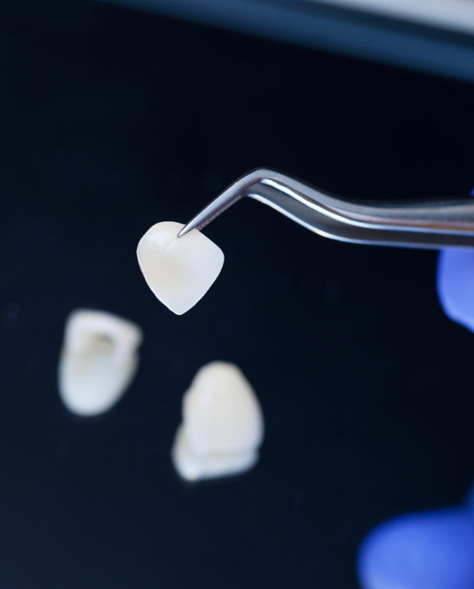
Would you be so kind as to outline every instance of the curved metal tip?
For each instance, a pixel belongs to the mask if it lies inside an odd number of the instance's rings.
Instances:
[[[178,238],[185,236],[188,233],[194,229],[198,228],[198,223],[188,222],[178,234]]]
[[[189,221],[182,229],[178,234],[178,238],[183,236],[195,229],[200,230],[204,227],[209,223],[223,211],[216,212],[216,203],[219,199],[219,197],[210,203]]]
[[[472,198],[452,199],[441,201],[397,202],[391,204],[382,202],[358,203],[331,196],[318,189],[284,174],[266,169],[257,169],[243,176],[232,184],[189,221],[177,235],[182,237],[194,229],[201,229],[244,196],[249,196],[269,206],[305,227],[323,236],[347,242],[412,247],[474,247],[474,203]]]
[[[188,222],[178,234],[178,238],[182,237],[194,229],[200,230],[210,223],[232,205],[246,195],[250,187],[261,181],[270,172],[266,170],[258,169],[244,175],[229,186],[216,198],[212,201]]]

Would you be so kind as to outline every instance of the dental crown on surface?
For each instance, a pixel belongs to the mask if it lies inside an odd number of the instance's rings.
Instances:
[[[71,313],[66,322],[64,341],[58,369],[58,382],[60,397],[67,408],[73,413],[84,416],[98,415],[108,410],[119,401],[132,381],[138,366],[137,350],[143,338],[141,330],[136,324],[111,314],[99,311],[79,309]]]
[[[177,431],[172,450],[172,461],[179,475],[185,480],[194,481],[238,474],[252,468],[258,460],[259,454],[258,450],[264,438],[264,424],[262,410],[252,387],[240,369],[233,364],[225,362],[211,362],[198,371],[184,397],[182,406],[183,420]]]

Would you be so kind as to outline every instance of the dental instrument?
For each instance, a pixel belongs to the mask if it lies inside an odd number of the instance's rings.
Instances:
[[[438,249],[446,247],[474,247],[474,199],[468,196],[438,200],[422,200],[414,202],[355,202],[330,195],[308,184],[285,174],[268,169],[257,169],[246,174],[234,182],[187,223],[177,236],[181,237],[195,229],[200,230],[215,219],[227,209],[243,197],[250,197],[267,205],[310,230],[322,236],[345,242],[418,248]]]

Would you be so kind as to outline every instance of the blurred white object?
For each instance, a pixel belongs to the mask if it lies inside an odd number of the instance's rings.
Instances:
[[[184,225],[179,223],[171,222],[162,222],[154,225],[142,237],[137,248],[138,261],[142,272],[148,285],[158,299],[172,311],[178,315],[183,314],[193,307],[205,294],[216,279],[222,268],[224,261],[224,255],[221,249],[203,234],[196,230],[180,238],[176,237]]]
[[[254,391],[240,369],[232,363],[213,362],[206,365],[199,370],[183,398],[183,423],[179,426],[172,449],[172,461],[179,475],[188,481],[226,476],[241,473],[251,468],[258,460],[258,450],[264,438],[264,424],[262,411]]]
[[[438,27],[442,29],[451,29],[471,34],[474,33],[474,0],[469,0],[306,0],[310,2],[339,6],[399,19],[412,21],[420,24]]]
[[[135,374],[138,364],[137,349],[142,340],[142,331],[137,325],[114,315],[104,312],[88,310],[76,310],[69,315],[66,323],[64,341],[60,359],[58,376],[60,397],[68,409],[75,414],[86,416],[98,415],[110,409],[124,394]]]

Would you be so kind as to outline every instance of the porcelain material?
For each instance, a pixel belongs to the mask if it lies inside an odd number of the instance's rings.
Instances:
[[[137,349],[142,341],[142,332],[138,325],[109,313],[89,310],[76,310],[70,314],[66,322],[64,342],[60,360],[58,377],[60,397],[68,409],[75,414],[89,416],[101,414],[115,405],[125,392],[133,378],[138,365]]]
[[[220,477],[240,473],[254,466],[258,459],[258,450],[264,438],[264,422],[261,408],[254,391],[240,369],[232,363],[212,362],[199,370],[183,398],[183,422],[178,429],[172,451],[172,460],[179,475],[186,480],[195,481],[200,479]]]
[[[185,236],[178,238],[177,235],[184,225],[176,222],[161,222],[151,227],[140,240],[137,249],[137,255],[140,268],[148,285],[157,298],[172,311],[178,315],[182,315],[192,308],[206,293],[221,271],[224,261],[224,254],[220,248],[198,230],[194,230]]]

